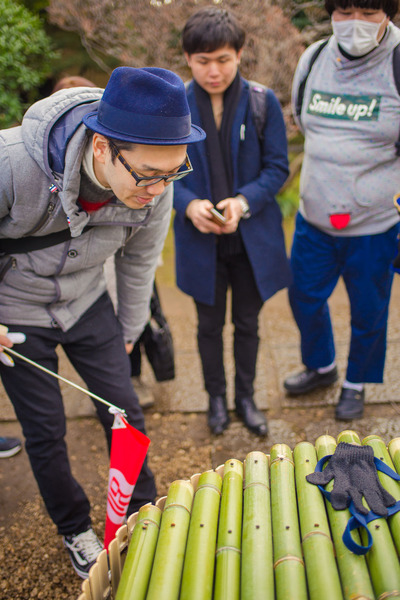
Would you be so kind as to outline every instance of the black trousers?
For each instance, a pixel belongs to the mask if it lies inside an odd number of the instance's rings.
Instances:
[[[65,441],[66,423],[62,398],[58,382],[55,378],[16,358],[13,369],[0,363],[0,374],[6,391],[14,407],[26,440],[26,450],[45,505],[60,534],[66,535],[83,532],[90,523],[90,508],[88,499],[82,488],[72,475]],[[52,329],[14,325],[8,325],[10,331],[20,331],[26,334],[26,342],[18,346],[20,353],[52,371],[58,371],[56,348],[60,343],[75,368],[87,385],[90,391],[126,411],[128,422],[144,433],[144,417],[130,379],[130,363],[110,298],[106,293],[83,315],[76,325],[66,332],[58,328]],[[136,510],[138,506],[155,499],[156,489],[153,474],[145,461],[136,485],[128,514]],[[99,418],[104,428],[109,449],[111,444],[111,427],[114,419],[104,404],[94,401]],[[79,454],[79,448],[74,448],[82,463],[86,457]]]
[[[226,382],[223,358],[223,339],[222,334],[225,323],[227,298],[227,290],[230,285],[232,292],[232,321],[234,325],[234,343],[233,348],[235,364],[235,400],[249,396],[253,396],[254,391],[253,384],[255,376],[258,345],[258,315],[264,303],[258,291],[251,266],[246,254],[243,253],[217,260],[216,287],[215,304],[211,306],[202,303],[196,302],[198,318],[198,346],[201,359],[206,392],[211,396],[226,395]]]

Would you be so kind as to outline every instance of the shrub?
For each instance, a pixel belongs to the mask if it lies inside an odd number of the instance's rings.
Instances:
[[[52,62],[56,57],[56,53],[52,50],[50,40],[46,34],[40,19],[32,14],[23,6],[12,0],[0,0],[0,13],[1,17],[0,28],[0,128],[9,127],[18,123],[27,107],[38,98],[38,88],[44,81],[51,71]]]
[[[284,219],[292,218],[296,213],[298,209],[299,203],[299,184],[300,174],[298,173],[293,179],[288,186],[283,189],[277,196],[277,200],[281,210]]]

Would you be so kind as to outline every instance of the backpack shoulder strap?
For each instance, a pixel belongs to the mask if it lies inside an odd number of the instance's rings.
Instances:
[[[394,79],[397,90],[400,96],[400,43],[393,49],[393,71]],[[395,142],[396,152],[396,156],[400,157],[400,131],[397,141]]]
[[[0,256],[25,253],[51,247],[72,239],[70,230],[69,228],[63,230],[42,236],[28,236],[15,239],[11,238],[4,238],[0,239]],[[81,235],[94,227],[89,225],[82,230]]]
[[[393,53],[393,71],[394,79],[398,93],[399,93],[400,96],[400,44],[399,44],[394,48]]]
[[[267,94],[268,88],[260,83],[249,80],[249,99],[251,112],[254,120],[259,140],[263,143],[264,137],[264,131],[267,118]]]
[[[317,47],[312,55],[308,66],[308,70],[305,76],[301,82],[299,86],[296,104],[296,116],[300,118],[302,108],[306,83],[311,71],[314,64],[320,54],[327,44],[329,40],[329,38],[320,43],[318,47]]]

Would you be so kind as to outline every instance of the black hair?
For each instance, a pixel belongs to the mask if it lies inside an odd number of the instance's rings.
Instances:
[[[354,7],[355,8],[370,9],[377,10],[382,9],[385,14],[392,19],[396,14],[398,10],[398,0],[325,0],[325,8],[330,16],[336,8],[346,9]]]
[[[195,53],[204,52],[212,52],[226,46],[234,48],[236,52],[239,52],[243,46],[245,41],[245,31],[231,11],[214,7],[204,7],[192,15],[186,23],[182,33],[182,45],[184,52],[190,55]]]
[[[132,142],[128,142],[120,140],[113,138],[106,137],[107,142],[111,155],[111,160],[113,164],[114,164],[117,157],[117,153],[121,151],[121,150],[125,150],[129,151],[134,149],[137,144]]]
[[[108,148],[111,154],[111,158],[113,165],[117,157],[118,151],[125,150],[130,151],[134,149],[137,145],[137,143],[124,141],[114,138],[102,135],[106,139]],[[92,140],[95,131],[88,128],[87,127],[86,132],[88,139]]]

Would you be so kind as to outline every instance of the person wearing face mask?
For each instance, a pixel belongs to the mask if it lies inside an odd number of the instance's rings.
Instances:
[[[289,289],[289,297],[293,313],[301,334],[301,351],[304,370],[285,379],[284,386],[289,395],[300,395],[332,384],[338,379],[333,331],[327,302],[341,275],[344,281],[350,302],[351,322],[351,336],[347,368],[335,415],[340,420],[359,418],[363,415],[365,393],[364,383],[382,383],[385,358],[388,310],[393,274],[390,265],[396,251],[396,242],[399,226],[399,215],[393,204],[393,197],[400,188],[400,166],[395,145],[398,139],[400,122],[400,98],[393,72],[393,52],[400,43],[400,31],[391,21],[398,9],[398,0],[325,0],[325,7],[332,19],[333,34],[328,40],[311,45],[301,57],[294,77],[292,98],[296,121],[305,136],[305,152],[300,185],[301,198],[291,256],[293,283]]]

